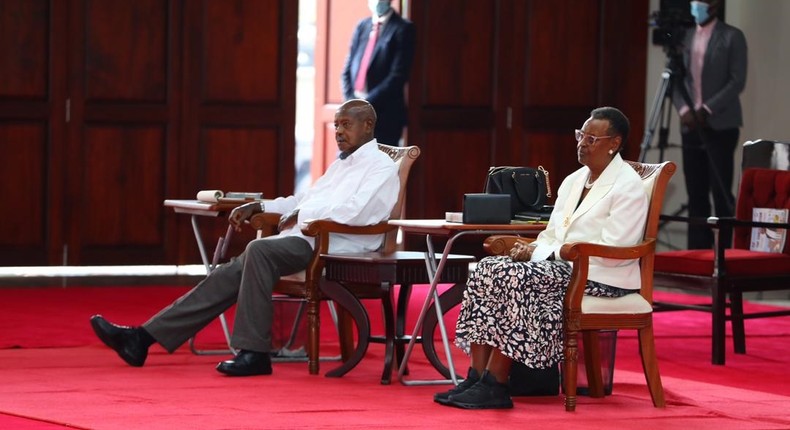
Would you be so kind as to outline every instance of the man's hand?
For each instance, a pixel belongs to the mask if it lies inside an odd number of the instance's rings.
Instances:
[[[516,241],[513,247],[510,251],[509,255],[513,261],[529,261],[533,252],[537,245],[532,243],[529,244],[525,242],[520,241]]]
[[[234,226],[234,228],[237,232],[241,230],[242,224],[247,220],[253,215],[262,211],[261,207],[259,202],[249,202],[251,203],[246,203],[235,208],[230,212],[229,219],[230,224]]]
[[[296,209],[288,213],[282,215],[278,224],[278,230],[283,231],[295,225],[298,219],[299,210]]]
[[[694,111],[688,109],[680,118],[681,125],[682,125],[690,130],[696,129],[697,124]]]
[[[700,107],[700,108],[696,110],[696,123],[698,127],[702,128],[707,126],[707,122],[709,117],[709,112],[704,107]]]

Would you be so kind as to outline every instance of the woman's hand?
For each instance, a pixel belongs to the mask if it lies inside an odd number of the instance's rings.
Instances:
[[[242,224],[247,220],[254,214],[262,212],[262,210],[259,202],[251,202],[239,206],[233,209],[228,217],[230,224],[234,226],[234,228],[237,232],[241,230]]]
[[[516,241],[510,251],[509,255],[513,261],[529,261],[533,252],[537,245],[533,243],[528,243],[521,241]]]

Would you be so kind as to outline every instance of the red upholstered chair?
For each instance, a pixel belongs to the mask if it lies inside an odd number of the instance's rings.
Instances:
[[[675,310],[700,310],[712,313],[712,364],[725,365],[725,322],[731,320],[735,353],[746,353],[744,319],[790,315],[790,309],[777,311],[745,314],[743,308],[743,292],[790,289],[790,237],[785,243],[782,253],[774,253],[750,251],[751,228],[762,225],[751,222],[753,208],[790,208],[790,171],[763,169],[745,169],[743,174],[737,199],[735,218],[709,218],[707,223],[712,228],[717,239],[714,249],[669,251],[656,253],[654,285],[680,289],[701,291],[711,299],[702,304],[689,304],[658,302],[654,303],[656,311]],[[725,229],[733,229],[733,248],[727,249],[718,240],[718,234]],[[676,217],[666,217],[671,220],[681,220]],[[790,226],[786,223],[778,226],[786,228]]]

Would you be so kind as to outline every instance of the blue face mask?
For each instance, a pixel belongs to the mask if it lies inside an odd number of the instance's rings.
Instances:
[[[690,1],[690,12],[694,19],[697,24],[701,24],[707,21],[709,17],[709,4],[699,1]]]

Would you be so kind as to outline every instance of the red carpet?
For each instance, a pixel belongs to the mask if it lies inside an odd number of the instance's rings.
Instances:
[[[790,417],[786,411],[790,393],[787,384],[789,317],[747,321],[747,355],[735,355],[728,344],[727,366],[710,366],[709,315],[696,312],[675,312],[656,315],[657,348],[668,405],[667,409],[653,409],[641,372],[634,335],[626,331],[619,335],[613,395],[600,399],[581,398],[576,413],[565,413],[561,397],[517,398],[514,410],[470,412],[434,405],[430,395],[448,386],[380,386],[383,346],[373,344],[361,364],[341,379],[307,375],[305,363],[275,363],[275,374],[269,377],[227,378],[212,370],[222,356],[194,356],[184,347],[171,356],[156,346],[144,368],[128,368],[114,353],[97,342],[86,321],[91,314],[102,313],[118,323],[137,324],[186,290],[178,287],[140,287],[0,289],[4,310],[0,316],[0,415],[0,428],[49,429],[66,427],[100,429],[161,429],[376,428],[456,428],[472,422],[485,428],[551,427],[589,429],[639,428],[754,429],[790,428]],[[411,362],[412,378],[436,378],[418,346]],[[322,351],[329,355],[336,353],[333,328],[325,328]],[[212,343],[222,340],[216,327],[201,333],[200,341]],[[454,356],[460,370],[468,362],[457,350]],[[336,362],[322,362],[322,373],[335,366]]]

